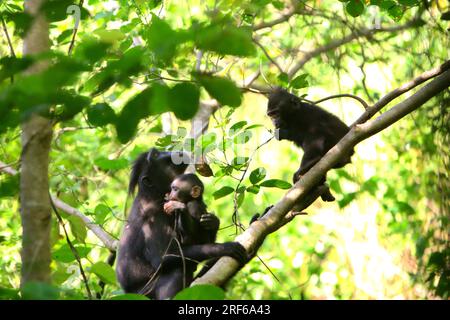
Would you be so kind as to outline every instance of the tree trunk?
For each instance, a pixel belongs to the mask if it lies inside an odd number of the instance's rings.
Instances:
[[[33,113],[22,125],[22,134],[21,138],[22,144],[20,190],[20,209],[23,230],[22,239],[22,250],[21,254],[22,260],[21,287],[30,281],[50,282],[50,269],[51,255],[50,246],[51,212],[49,193],[48,173],[49,153],[52,136],[52,126],[50,120]],[[44,17],[38,10],[44,0],[25,0],[25,10],[35,18],[25,37],[23,51],[24,55],[28,55],[48,51],[50,47],[49,34],[49,26]],[[38,73],[47,67],[47,63],[37,63],[28,70],[28,74]]]

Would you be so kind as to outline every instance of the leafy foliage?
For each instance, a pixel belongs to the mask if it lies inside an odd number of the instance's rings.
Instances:
[[[245,226],[253,215],[279,200],[292,185],[288,182],[299,164],[301,152],[286,141],[266,141],[274,127],[265,114],[266,98],[249,92],[268,85],[283,85],[311,102],[338,92],[354,94],[372,102],[412,77],[448,58],[448,39],[443,36],[449,16],[448,8],[433,6],[424,10],[424,2],[413,0],[350,0],[297,3],[294,9],[290,1],[219,1],[212,7],[201,1],[178,2],[146,1],[91,1],[81,11],[81,20],[71,56],[66,54],[73,38],[73,19],[66,13],[73,1],[49,0],[42,9],[50,23],[51,51],[35,56],[21,56],[22,38],[30,28],[32,19],[23,9],[23,1],[7,0],[0,4],[0,17],[5,23],[15,56],[5,36],[0,44],[0,160],[19,170],[21,154],[20,126],[34,112],[53,120],[55,133],[51,151],[50,176],[51,193],[86,215],[114,237],[119,237],[129,203],[126,190],[130,165],[137,156],[153,145],[165,150],[188,150],[210,167],[213,176],[205,178],[205,202],[222,220],[218,242],[234,240],[233,228],[224,228],[237,222]],[[369,143],[362,143],[348,168],[330,171],[326,179],[338,200],[332,204],[318,203],[308,209],[308,216],[298,218],[267,239],[258,254],[280,281],[276,281],[259,261],[254,259],[234,278],[226,293],[226,298],[271,299],[305,299],[424,298],[449,297],[448,250],[448,165],[448,94],[440,97]],[[31,283],[20,289],[21,222],[19,212],[19,177],[0,174],[0,266],[0,299],[86,299],[85,288],[76,259],[59,224],[53,219],[51,235],[53,284]],[[144,300],[142,295],[123,294],[118,287],[113,268],[104,262],[109,253],[79,219],[61,211],[63,219],[93,292],[100,293],[99,279],[106,283],[103,299],[120,300]],[[188,121],[196,115],[202,102],[209,102],[214,98],[220,105],[209,121],[206,132],[194,140]],[[403,25],[418,17],[413,28],[394,32],[374,33],[328,51],[327,46],[362,29]],[[179,292],[177,299],[224,299],[224,291],[213,286],[199,286]],[[323,105],[348,123],[359,115],[360,109],[347,100],[334,100]],[[300,59],[307,57],[299,73],[289,73],[291,67]],[[42,72],[31,74],[26,71],[35,64],[47,65]],[[262,75],[253,83],[254,88],[242,88],[254,74]],[[308,55],[318,48],[326,48],[310,59]],[[254,38],[264,47],[265,52],[255,45]],[[290,19],[285,13],[295,11]]]

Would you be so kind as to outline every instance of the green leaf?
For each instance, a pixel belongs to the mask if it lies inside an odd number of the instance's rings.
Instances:
[[[116,115],[114,111],[108,104],[104,103],[99,103],[89,107],[87,111],[88,121],[94,126],[100,127],[108,124],[115,123],[116,117]]]
[[[147,88],[128,101],[117,118],[116,124],[116,128],[119,140],[121,143],[125,143],[129,141],[135,134],[140,120],[150,115],[150,104],[152,93],[151,88]]]
[[[237,207],[240,208],[243,203],[245,198],[245,194],[246,188],[243,186],[242,186],[238,189],[237,194],[237,200],[236,198]]]
[[[48,102],[55,104],[60,105],[60,107],[56,109],[55,113],[56,117],[59,121],[66,121],[71,119],[85,108],[88,107],[91,101],[90,98],[83,96],[77,94],[71,91],[62,90],[53,94],[50,98]]]
[[[116,284],[116,277],[115,272],[111,266],[104,262],[100,261],[91,266],[90,271],[99,277],[100,279],[101,280],[107,284]]]
[[[341,187],[339,183],[339,180],[333,180],[329,181],[329,186],[331,190],[337,193],[342,194],[343,192]]]
[[[282,180],[276,179],[271,179],[265,181],[260,184],[261,187],[275,188],[284,189],[288,189],[292,187],[292,185],[288,182]]]
[[[398,21],[400,20],[404,13],[404,11],[402,8],[402,7],[396,5],[388,9],[388,14],[393,20]]]
[[[174,113],[179,120],[188,120],[192,118],[197,113],[199,106],[200,92],[197,86],[193,84],[189,83],[179,83],[173,87],[170,91],[168,102],[169,102],[170,108]]]
[[[87,230],[85,225],[81,219],[81,218],[74,216],[70,216],[66,219],[68,219],[70,226],[71,232],[73,235],[79,242],[84,243],[87,235]]]
[[[385,10],[387,10],[395,6],[396,6],[396,2],[392,0],[386,0],[382,1],[379,5],[379,7]]]
[[[95,209],[94,211],[95,217],[95,222],[99,224],[103,224],[106,218],[111,211],[111,209],[107,206],[103,204],[98,204]]]
[[[4,177],[0,176],[0,198],[5,197],[14,197],[19,195],[19,175],[14,175],[16,176],[8,176]]]
[[[156,15],[152,14],[152,18],[151,25],[144,34],[144,37],[147,43],[148,48],[153,52],[156,58],[160,61],[165,64],[170,64],[172,60],[176,53],[177,47],[182,40],[178,33],[171,28],[165,21],[161,19]]]
[[[246,125],[247,125],[247,121],[239,121],[230,127],[229,131],[229,135],[231,136],[235,134],[240,130]]]
[[[0,67],[1,65],[0,74],[0,82],[13,76],[25,70],[33,64],[33,60],[29,57],[20,58],[12,57],[5,57],[1,59],[0,60]]]
[[[397,201],[394,205],[398,211],[396,212],[400,212],[403,213],[407,215],[413,215],[416,211],[412,206],[405,202],[399,201]]]
[[[244,144],[248,142],[252,137],[253,135],[251,131],[245,131],[240,133],[234,137],[233,142],[235,144]]]
[[[218,190],[213,193],[213,196],[215,200],[219,199],[228,195],[234,192],[234,188],[227,186],[225,186]]]
[[[58,44],[62,44],[66,39],[68,43],[71,38],[71,37],[73,34],[73,30],[69,29],[65,30],[56,38]]]
[[[277,78],[280,83],[284,85],[287,85],[289,82],[289,76],[288,74],[283,72],[284,73],[279,74]]]
[[[255,185],[261,181],[265,178],[267,173],[265,168],[261,167],[252,171],[249,177],[250,182],[254,185]]]
[[[76,259],[71,250],[71,249],[68,244],[64,244],[58,249],[52,253],[52,259],[58,261],[65,263],[69,263],[76,260]],[[91,250],[91,248],[85,246],[79,245],[74,245],[74,246],[80,257],[80,258],[84,258],[88,255]]]
[[[353,17],[357,17],[361,15],[363,12],[365,7],[362,1],[360,0],[351,0],[347,3],[346,8],[346,10],[348,14],[349,14]]]
[[[338,204],[340,208],[344,208],[345,207],[356,198],[357,192],[355,192],[351,193],[345,194],[341,200],[338,200]]]
[[[185,289],[179,292],[174,298],[174,300],[225,300],[225,292],[221,288],[211,285],[196,285]]]
[[[249,186],[247,189],[247,191],[254,194],[258,194],[260,190],[260,186],[256,185],[251,185],[253,186]]]
[[[221,105],[227,105],[234,108],[240,106],[242,101],[242,94],[240,90],[231,80],[224,78],[207,75],[198,74],[196,77],[200,83],[212,97],[216,99]]]
[[[302,74],[291,81],[290,86],[296,89],[304,88],[309,86],[309,84],[307,80],[306,79],[308,76],[308,74]]]
[[[205,154],[205,149],[207,153],[215,149],[215,143],[217,139],[217,137],[216,133],[212,132],[205,134],[200,137],[199,142],[202,150]]]
[[[248,157],[244,157],[238,156],[234,158],[231,163],[233,165],[231,166],[237,167],[245,165],[248,161],[249,159]]]
[[[123,158],[113,159],[112,160],[108,159],[107,158],[102,156],[102,157],[97,158],[94,162],[95,165],[104,170],[118,170],[126,168],[129,164],[127,160]]]
[[[19,294],[19,290],[1,287],[0,288],[0,300],[19,300],[20,298]]]
[[[252,40],[252,29],[245,27],[236,27],[228,23],[221,24],[215,24],[202,28],[198,28],[198,26],[194,26],[192,32],[195,38],[195,43],[198,48],[207,51],[214,51],[221,55],[248,56],[253,56],[256,52],[254,44]]]
[[[68,7],[73,4],[73,0],[48,0],[44,2],[40,8],[40,11],[44,13],[46,16],[48,22],[55,22],[64,20],[68,17],[67,10]]]
[[[22,299],[27,300],[58,300],[60,293],[60,289],[53,286],[49,284],[41,282],[26,282],[21,290]]]
[[[164,148],[169,146],[177,142],[177,136],[168,134],[158,139],[155,144],[158,147]]]
[[[14,23],[15,27],[14,33],[18,36],[22,38],[23,38],[28,31],[31,26],[33,21],[33,17],[29,14],[25,12],[21,11],[19,12],[15,12],[11,13],[7,12],[2,12],[2,15],[4,15],[6,21],[10,21]]]
[[[255,125],[251,125],[246,128],[246,130],[249,130],[261,127],[265,127],[263,125],[259,124],[253,124]]]
[[[119,42],[126,38],[126,36],[124,33],[117,29],[105,30],[107,29],[98,29],[93,32],[93,33],[99,37],[100,41],[107,43],[114,44]]]
[[[378,189],[378,178],[374,177],[371,178],[364,182],[360,189],[361,191],[365,191],[369,192],[372,196],[375,196],[376,192]]]
[[[143,295],[138,294],[134,294],[128,293],[130,294],[124,294],[111,297],[109,300],[150,300],[150,299]]]
[[[160,5],[162,2],[162,0],[141,0],[142,4],[145,3],[148,7],[148,9],[153,9]]]
[[[274,7],[279,10],[280,10],[284,9],[285,5],[282,1],[276,0],[271,2]]]
[[[417,0],[398,0],[399,3],[405,6],[413,6],[418,5],[419,1]]]
[[[74,52],[74,56],[75,56],[83,61],[85,61],[90,64],[97,62],[106,56],[108,52],[108,50],[111,46],[111,44],[104,42],[99,41],[93,38],[89,38],[85,40],[78,43],[78,40]]]

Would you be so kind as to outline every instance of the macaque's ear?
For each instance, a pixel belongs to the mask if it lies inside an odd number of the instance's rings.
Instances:
[[[197,185],[193,186],[190,193],[193,198],[195,199],[200,197],[202,192],[202,188],[199,186],[195,186]]]

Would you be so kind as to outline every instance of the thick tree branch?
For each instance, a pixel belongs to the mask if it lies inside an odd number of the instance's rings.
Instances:
[[[88,229],[92,231],[109,250],[115,251],[117,247],[118,241],[105,232],[101,226],[95,223],[89,218],[85,215],[76,209],[70,206],[59,199],[52,195],[51,194],[51,198],[56,208],[60,209],[70,215],[75,216],[81,219]],[[11,175],[16,175],[18,174],[17,170],[6,164],[0,161],[0,171],[7,173]]]
[[[347,135],[334,147],[290,189],[284,197],[260,219],[252,224],[247,230],[236,238],[249,252],[255,252],[263,242],[266,236],[285,224],[291,217],[286,215],[294,206],[300,202],[307,202],[309,192],[320,180],[327,171],[331,169],[336,162],[358,143],[377,133],[391,125],[419,107],[436,95],[450,86],[450,71],[447,71],[426,85],[413,95],[398,104],[374,120],[353,127]],[[219,260],[205,275],[195,281],[192,285],[205,284],[223,285],[236,273],[239,268],[237,261],[228,257],[224,257]]]

